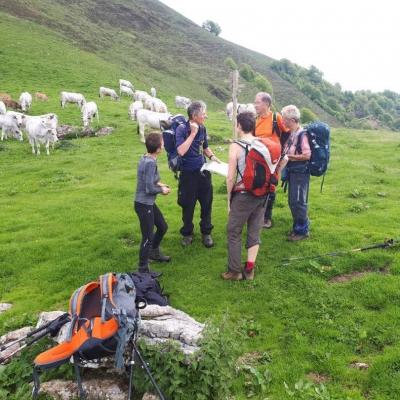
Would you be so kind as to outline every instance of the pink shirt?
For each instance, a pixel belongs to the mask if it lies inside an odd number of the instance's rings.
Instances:
[[[304,130],[301,128],[296,132],[292,132],[286,144],[285,149],[285,153],[288,155],[294,155],[296,152],[296,148],[300,134]],[[308,139],[307,134],[303,134],[303,135],[300,148],[301,148],[301,153],[308,156],[311,155],[311,151]]]

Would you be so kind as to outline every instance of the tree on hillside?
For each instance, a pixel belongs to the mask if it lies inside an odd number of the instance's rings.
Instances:
[[[238,68],[237,64],[236,63],[233,59],[232,57],[227,57],[224,62],[226,66],[227,66],[232,70],[237,70]]]
[[[219,36],[219,35],[221,32],[221,27],[215,22],[210,20],[206,20],[202,25],[202,28],[213,34],[215,34],[215,36]]]

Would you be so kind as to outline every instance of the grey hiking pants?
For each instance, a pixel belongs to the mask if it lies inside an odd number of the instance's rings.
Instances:
[[[288,187],[288,203],[292,214],[293,220],[293,225],[303,225],[307,223],[308,219],[308,198],[310,177],[310,173],[296,173],[290,172],[289,176]]]
[[[247,224],[247,233],[246,248],[250,248],[260,243],[260,232],[264,221],[265,203],[265,197],[256,197],[249,193],[245,193],[238,192],[233,194],[227,227],[228,245],[228,270],[232,272],[241,272],[242,267],[241,262],[242,239],[241,236],[244,225]]]

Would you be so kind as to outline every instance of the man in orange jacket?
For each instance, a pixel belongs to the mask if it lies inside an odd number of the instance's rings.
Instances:
[[[278,113],[273,113],[271,110],[272,100],[271,95],[265,92],[260,92],[256,95],[254,104],[256,109],[257,115],[255,134],[256,137],[269,138],[283,144],[288,137],[290,132],[288,131],[283,122],[282,116]],[[264,217],[264,228],[268,229],[272,227],[272,210],[276,195],[274,191],[269,194],[269,196]]]

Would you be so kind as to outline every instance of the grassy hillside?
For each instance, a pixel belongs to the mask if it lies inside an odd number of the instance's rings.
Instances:
[[[180,209],[176,205],[177,183],[167,168],[164,154],[159,161],[161,177],[173,188],[171,195],[157,200],[165,215],[170,229],[162,246],[173,258],[172,263],[156,268],[164,271],[162,284],[171,295],[171,303],[201,321],[220,321],[226,316],[245,333],[237,338],[237,356],[263,355],[254,368],[264,374],[261,383],[266,386],[263,394],[255,375],[232,371],[232,395],[238,400],[248,398],[250,390],[255,393],[252,399],[394,400],[399,398],[400,319],[400,254],[398,248],[323,259],[316,262],[304,261],[283,267],[282,259],[289,256],[307,256],[336,250],[344,250],[399,236],[400,169],[398,134],[335,129],[332,136],[332,161],[322,194],[319,193],[319,179],[313,179],[310,193],[311,240],[299,243],[287,243],[286,234],[292,225],[285,194],[280,190],[275,209],[273,230],[263,232],[255,282],[223,282],[218,276],[226,267],[226,195],[223,193],[223,178],[214,177],[215,201],[213,207],[214,238],[217,245],[208,251],[201,246],[197,227],[194,245],[187,249],[180,248]],[[74,288],[112,269],[114,272],[136,269],[140,234],[131,199],[135,187],[135,168],[144,149],[136,134],[136,125],[127,119],[128,100],[125,98],[118,104],[107,99],[99,102],[100,124],[117,128],[110,137],[81,139],[61,143],[50,156],[34,157],[27,142],[9,141],[0,143],[0,301],[12,302],[14,306],[9,312],[0,315],[0,334],[33,321],[41,310],[64,309]],[[16,97],[23,90],[47,92],[51,100],[47,103],[33,103],[32,115],[53,111],[58,114],[61,123],[80,124],[78,108],[70,106],[63,110],[59,107],[58,93],[62,89],[83,91],[87,99],[97,99],[98,85],[114,85],[122,74],[148,89],[152,72],[161,96],[173,110],[175,87],[195,97],[204,97],[211,105],[207,125],[212,137],[230,136],[230,127],[221,109],[222,105],[193,80],[186,83],[178,77],[149,70],[149,75],[135,75],[135,67],[109,56],[108,50],[81,49],[65,38],[62,30],[41,26],[0,13],[0,91],[6,91]],[[0,398],[29,399],[30,365],[16,363],[0,371]],[[31,11],[35,15],[28,18],[45,23],[42,13],[70,9],[81,10],[82,2],[49,2],[46,11]],[[211,144],[220,158],[226,159],[226,145]],[[349,367],[356,360],[370,364],[368,371]],[[343,282],[332,280],[345,274],[366,273]],[[324,383],[313,383],[310,389],[298,384],[298,381],[314,379]],[[16,2],[19,11],[32,2]],[[58,20],[61,25],[73,20],[66,17]],[[2,10],[12,6],[1,2]]]
[[[162,93],[179,94],[194,98],[202,98],[209,104],[222,109],[230,97],[228,83],[229,72],[224,63],[226,57],[231,56],[239,63],[248,63],[257,71],[266,76],[272,83],[278,109],[289,103],[298,103],[310,108],[322,119],[334,124],[336,120],[305,96],[293,85],[283,79],[270,68],[272,59],[234,44],[208,33],[192,22],[156,0],[86,0],[82,1],[26,0],[0,0],[0,10],[25,20],[29,20],[62,36],[66,42],[95,54],[107,61],[121,66],[128,77],[138,86],[156,86]],[[256,89],[251,85],[245,85],[240,100],[246,102],[252,100]]]

